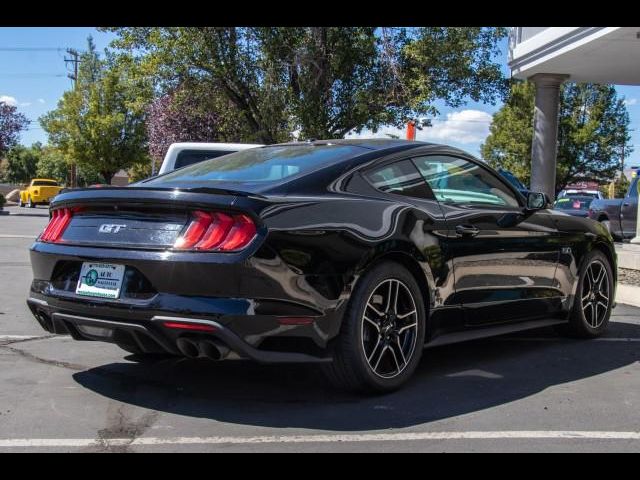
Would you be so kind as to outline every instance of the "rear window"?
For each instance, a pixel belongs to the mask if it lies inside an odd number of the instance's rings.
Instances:
[[[152,179],[144,183],[157,184],[178,182],[204,182],[209,181],[232,182],[277,182],[291,176],[315,170],[365,152],[365,148],[349,145],[292,145],[254,148],[240,151],[215,159],[201,162]]]
[[[557,200],[555,204],[555,209],[566,210],[584,210],[588,209],[590,205],[594,198],[590,196],[583,196],[579,197],[573,196],[571,197],[564,197]]]
[[[210,159],[233,153],[235,151],[214,151],[192,150],[182,150],[177,156],[174,167],[176,169],[195,164]]]
[[[34,181],[32,182],[32,186],[58,186],[58,183],[54,181],[38,180],[39,181]]]

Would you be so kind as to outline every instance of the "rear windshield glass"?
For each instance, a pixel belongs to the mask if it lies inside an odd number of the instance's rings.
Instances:
[[[58,186],[58,183],[54,181],[39,180],[37,181],[33,181],[32,186]]]
[[[175,162],[174,169],[176,169],[195,164],[206,160],[215,158],[232,153],[234,151],[214,151],[192,150],[184,150],[179,153]]]
[[[555,204],[555,209],[570,210],[584,210],[588,209],[590,204],[595,198],[588,196],[584,196],[578,197],[572,196],[574,197],[564,197],[557,200]]]
[[[157,184],[178,182],[202,182],[210,181],[233,182],[277,182],[293,175],[310,171],[326,166],[365,152],[365,148],[349,145],[292,145],[254,148],[240,151],[214,159],[201,162],[152,179],[145,183]]]

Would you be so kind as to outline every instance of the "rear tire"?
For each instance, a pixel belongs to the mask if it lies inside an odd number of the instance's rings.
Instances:
[[[33,202],[31,197],[28,197],[27,202],[27,207],[31,208],[35,208],[37,206]]]
[[[614,284],[612,270],[609,260],[600,250],[593,250],[585,256],[581,270],[575,297],[566,332],[571,336],[581,338],[594,338],[603,334],[608,326],[613,303]]]
[[[332,344],[333,362],[322,369],[334,387],[351,391],[386,392],[399,388],[411,377],[421,358],[424,343],[426,316],[423,296],[415,279],[405,268],[395,262],[384,262],[375,266],[361,278],[353,292],[343,320],[341,331]]]

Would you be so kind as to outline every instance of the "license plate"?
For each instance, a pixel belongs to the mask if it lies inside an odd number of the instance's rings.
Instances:
[[[80,295],[111,299],[118,299],[124,276],[125,266],[113,264],[93,262],[84,262],[81,269],[80,276],[76,290],[76,294]]]

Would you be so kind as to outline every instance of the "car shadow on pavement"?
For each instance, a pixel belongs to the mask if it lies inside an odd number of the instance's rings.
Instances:
[[[414,377],[403,389],[390,394],[370,396],[341,393],[331,388],[315,366],[295,365],[266,366],[242,361],[216,363],[208,360],[179,360],[167,358],[151,362],[108,364],[74,374],[74,379],[81,385],[110,399],[162,412],[252,426],[302,428],[335,431],[353,431],[408,427],[470,413],[501,405],[530,396],[550,387],[591,377],[630,365],[640,360],[639,342],[566,339],[557,335],[553,329],[540,329],[512,337],[501,337],[426,350]],[[640,325],[615,321],[615,337],[640,338]]]

